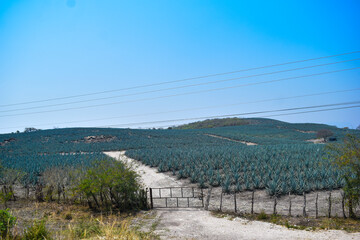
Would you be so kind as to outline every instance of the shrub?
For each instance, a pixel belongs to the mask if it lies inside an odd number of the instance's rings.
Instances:
[[[15,225],[16,221],[16,217],[12,216],[12,215],[9,211],[9,209],[5,209],[7,210],[0,210],[0,234],[1,238],[5,238],[9,236],[11,228]]]
[[[137,181],[138,177],[137,173],[123,163],[111,159],[97,162],[89,169],[76,187],[76,191],[86,199],[90,207],[99,210],[109,210],[113,209],[122,210],[129,210],[144,209],[147,207],[145,191],[141,189],[141,185]]]
[[[338,144],[328,145],[327,149],[329,149],[330,159],[335,165],[344,170],[342,177],[345,183],[344,190],[350,217],[352,218],[356,218],[355,211],[356,207],[360,205],[360,138],[354,135],[347,135],[345,139],[343,144]]]
[[[263,211],[265,210],[261,210],[261,211],[257,217],[257,220],[265,220],[269,218],[268,215]]]
[[[330,130],[326,129],[322,129],[318,131],[316,136],[318,137],[316,138],[323,138],[323,139],[326,143],[327,138],[333,136],[333,132]]]
[[[25,228],[24,234],[22,239],[25,240],[49,240],[51,239],[51,235],[49,231],[47,230],[45,225],[45,221],[43,220],[39,221],[37,220],[33,222],[33,224],[26,229]]]

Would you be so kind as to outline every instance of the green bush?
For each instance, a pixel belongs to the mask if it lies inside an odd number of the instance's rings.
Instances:
[[[51,235],[49,231],[47,230],[45,225],[45,221],[43,220],[39,221],[37,220],[33,222],[33,224],[26,229],[25,228],[24,234],[22,240],[49,240],[51,239]]]
[[[16,217],[12,216],[12,215],[9,211],[9,209],[5,209],[7,210],[0,210],[0,234],[1,238],[5,238],[9,237],[11,228],[15,225],[16,221]]]
[[[109,210],[113,209],[120,210],[133,210],[146,208],[146,194],[137,181],[138,177],[137,173],[123,163],[111,159],[97,162],[90,168],[82,178],[76,187],[76,191],[86,199],[89,206],[92,208],[99,210]]]
[[[266,220],[270,217],[263,211],[265,210],[261,210],[261,211],[257,217],[257,220]]]

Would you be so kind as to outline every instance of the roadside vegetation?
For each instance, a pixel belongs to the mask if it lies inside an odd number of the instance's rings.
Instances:
[[[360,139],[355,136],[351,135],[347,135],[345,139],[343,144],[336,144],[328,145],[327,147],[330,153],[330,159],[332,160],[333,164],[344,170],[342,177],[345,181],[345,184],[343,189],[345,193],[346,204],[348,208],[350,218],[357,218],[354,211],[360,204]]]
[[[43,239],[84,239],[105,237],[107,239],[154,239],[154,236],[133,230],[128,221],[130,215],[147,208],[146,193],[138,182],[138,175],[128,166],[123,163],[110,159],[100,161],[95,161],[85,170],[81,168],[62,169],[52,168],[40,175],[34,188],[33,194],[28,194],[26,198],[15,197],[14,186],[18,186],[25,174],[17,170],[0,167],[0,173],[1,179],[11,176],[16,176],[11,183],[2,186],[0,197],[3,208],[0,212],[0,239],[22,239],[26,240]],[[55,224],[63,226],[61,231],[53,231],[53,227],[48,227]],[[25,214],[23,208],[28,204],[36,207],[36,209],[30,207]],[[117,215],[121,213],[128,215]],[[68,225],[63,223],[68,221]]]

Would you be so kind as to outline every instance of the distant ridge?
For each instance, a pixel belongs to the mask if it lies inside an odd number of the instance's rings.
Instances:
[[[239,126],[243,125],[254,124],[254,121],[250,119],[246,119],[238,118],[234,117],[234,118],[211,119],[204,120],[182,125],[175,127],[175,129],[196,129],[213,128],[229,126]]]
[[[309,126],[310,128],[314,128],[318,129],[323,128],[335,128],[337,127],[324,124],[304,123],[290,123],[272,119],[264,118],[240,118],[235,117],[231,118],[209,119],[194,122],[177,126],[171,128],[176,129],[203,129],[210,128],[227,127],[232,126],[255,125],[272,125],[284,128],[292,128],[296,127],[300,125],[304,127]]]

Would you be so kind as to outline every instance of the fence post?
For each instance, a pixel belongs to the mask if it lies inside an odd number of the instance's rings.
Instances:
[[[150,204],[151,209],[153,209],[153,201],[152,188],[150,188],[150,202],[151,206]]]
[[[254,214],[254,189],[252,192],[251,208],[251,214]]]
[[[303,216],[306,217],[307,216],[306,211],[306,194],[307,193],[303,192],[304,199],[303,208]]]
[[[342,204],[343,218],[346,218],[345,207],[345,192],[343,191],[341,191],[342,200]]]
[[[331,215],[331,190],[329,193],[329,203],[328,216],[330,219]]]
[[[202,203],[202,207],[204,207],[204,199],[203,188],[201,188],[201,195]]]
[[[274,198],[273,214],[276,215],[277,214],[276,210],[277,202],[277,197],[275,193]]]
[[[145,194],[146,208],[150,207],[149,206],[148,199],[148,188],[146,188],[145,190]]]
[[[291,192],[289,192],[289,214],[287,215],[291,216],[292,205],[291,198]]]
[[[205,205],[205,210],[208,210],[210,199],[212,190],[212,186],[211,185],[208,191],[207,199]]]
[[[235,209],[235,213],[237,213],[237,206],[236,197],[236,193],[234,190],[234,201]]]
[[[222,197],[223,193],[223,190],[221,190],[221,194],[220,203],[220,213],[222,210],[222,201],[223,195]]]
[[[316,218],[318,218],[318,193],[317,192],[316,198],[315,207],[316,209],[315,208],[316,212]]]

